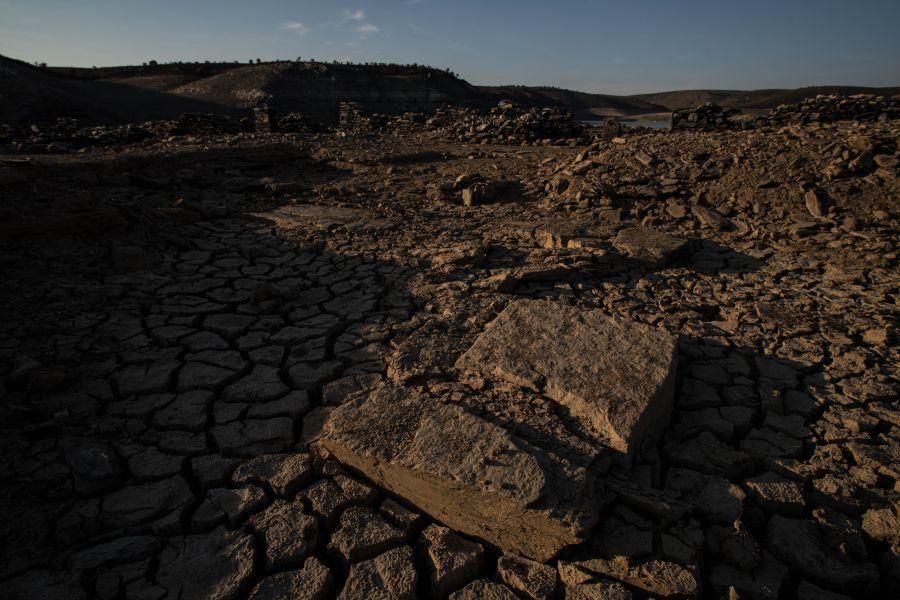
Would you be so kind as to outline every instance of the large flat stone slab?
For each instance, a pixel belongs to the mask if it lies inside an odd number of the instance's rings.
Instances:
[[[597,519],[598,491],[596,479],[589,471],[551,453],[544,452],[514,436],[505,429],[466,411],[462,407],[421,396],[412,389],[383,384],[368,394],[335,408],[322,431],[321,444],[340,461],[359,471],[381,487],[402,497],[435,519],[459,531],[485,539],[505,550],[543,561],[549,560],[564,547],[582,542]]]
[[[457,368],[508,382],[547,396],[564,407],[590,431],[598,442],[627,455],[633,455],[643,444],[654,443],[668,424],[672,414],[677,353],[676,337],[652,326],[612,318],[597,310],[583,310],[555,302],[520,299],[512,301],[456,363]]]

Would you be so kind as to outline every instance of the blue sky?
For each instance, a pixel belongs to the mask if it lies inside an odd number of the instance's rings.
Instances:
[[[138,63],[150,60],[229,60],[307,58],[365,61],[416,62],[453,70],[472,83],[546,85],[617,94],[693,88],[748,89],[833,84],[900,86],[900,0],[654,0],[606,1],[396,0],[332,2],[309,0],[0,0],[0,54],[30,61],[82,66]]]

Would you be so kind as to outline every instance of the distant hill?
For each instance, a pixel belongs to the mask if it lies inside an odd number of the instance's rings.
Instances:
[[[897,94],[900,88],[818,87],[793,90],[689,90],[627,96],[596,94],[550,87],[504,86],[473,86],[450,72],[417,65],[355,64],[285,61],[258,63],[173,63],[99,68],[39,67],[0,55],[0,122],[33,123],[74,116],[91,123],[138,122],[155,119],[174,118],[186,112],[207,112],[244,116],[253,107],[264,103],[281,112],[301,112],[317,122],[336,123],[339,102],[357,101],[365,111],[390,114],[431,111],[443,104],[488,108],[505,99],[530,107],[556,106],[569,108],[577,118],[588,119],[656,113],[712,102],[731,107],[761,111],[823,93],[852,94],[866,92]]]
[[[665,111],[669,110],[661,104],[637,97],[620,96],[588,93],[551,87],[501,86],[479,86],[478,89],[489,103],[505,99],[527,106],[560,106],[569,108],[578,118],[586,119],[599,118],[606,116],[622,116]]]
[[[365,111],[395,114],[407,111],[430,111],[445,103],[476,106],[484,102],[476,88],[448,72],[422,66],[277,61],[256,64],[226,63],[184,63],[91,69],[77,68],[50,68],[53,73],[86,81],[123,84],[244,111],[263,103],[283,112],[301,112],[319,122],[336,122],[340,101],[358,101]]]
[[[782,104],[798,103],[804,99],[823,94],[850,95],[864,93],[873,93],[883,95],[891,95],[900,94],[900,87],[876,88],[845,86],[819,86],[794,89],[771,89],[747,91],[733,90],[687,90],[635,95],[630,97],[661,105],[670,110],[691,107],[709,102],[713,102],[729,108],[754,109],[771,109]]]
[[[259,102],[265,102],[276,110],[301,112],[320,122],[335,122],[338,116],[338,106],[341,101],[358,102],[366,112],[394,114],[413,112],[431,111],[446,103],[461,105],[477,105],[480,101],[478,90],[463,80],[447,72],[420,66],[338,64],[284,62],[242,66],[174,88],[171,93],[211,102],[221,103],[248,108]]]
[[[227,112],[233,109],[186,97],[181,97],[111,81],[93,81],[76,77],[69,77],[45,68],[35,67],[24,62],[0,56],[0,122],[39,122],[52,121],[59,117],[74,117],[97,123],[141,122],[156,119],[174,118],[186,112]]]

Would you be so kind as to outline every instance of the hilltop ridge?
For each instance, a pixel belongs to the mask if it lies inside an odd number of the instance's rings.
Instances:
[[[825,93],[843,95],[867,92],[889,95],[900,93],[900,88],[869,88],[841,86],[756,90],[688,90],[632,95],[590,93],[545,86],[474,86],[450,71],[420,65],[332,63],[314,61],[222,62],[183,62],[95,68],[67,67],[39,67],[0,55],[0,122],[36,122],[58,117],[74,117],[93,122],[139,122],[152,119],[173,118],[190,111],[244,116],[254,106],[267,105],[279,111],[302,113],[314,121],[331,124],[337,120],[339,102],[356,101],[367,112],[390,114],[433,111],[443,104],[481,108],[492,106],[507,99],[526,107],[564,107],[581,120],[658,113],[714,102],[730,108],[765,110]]]

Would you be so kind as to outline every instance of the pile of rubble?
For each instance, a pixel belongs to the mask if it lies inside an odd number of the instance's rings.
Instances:
[[[235,134],[252,130],[252,125],[248,119],[235,120],[226,116],[204,113],[186,113],[174,121],[168,121],[159,122],[159,129],[173,135],[208,135]]]
[[[321,127],[312,123],[307,115],[296,112],[292,112],[282,115],[274,109],[267,105],[253,108],[253,131],[257,133],[312,133],[321,131]]]
[[[235,119],[224,116],[204,113],[187,113],[175,120],[146,122],[141,124],[83,126],[77,119],[62,118],[51,124],[35,124],[19,127],[4,124],[0,130],[0,151],[28,154],[62,154],[75,152],[90,148],[115,147],[173,136],[216,135],[233,135],[253,131],[254,126],[249,119]]]
[[[714,103],[707,103],[700,106],[673,111],[671,118],[671,130],[716,131],[750,129],[755,127],[778,126],[814,123],[827,123],[850,120],[870,122],[877,121],[885,122],[900,118],[900,96],[885,97],[868,94],[850,96],[822,95],[805,99],[798,103],[781,105],[765,115],[754,118],[744,114],[739,109],[725,108]]]
[[[364,112],[358,103],[352,102],[344,102],[340,104],[339,125],[339,133],[345,136],[376,133],[396,135],[413,134],[423,131],[427,125],[427,118],[424,113],[416,112],[406,112],[400,115],[393,116],[389,115]]]
[[[427,125],[449,140],[466,143],[524,145],[567,145],[572,146],[588,142],[584,126],[573,119],[572,114],[564,109],[553,107],[525,110],[508,101],[502,101],[486,115],[474,109],[444,109],[428,121]]]
[[[396,135],[411,134],[423,131],[427,118],[424,113],[412,112],[406,112],[400,115],[388,118],[384,126],[384,131]]]
[[[522,187],[520,182],[507,180],[487,180],[479,174],[473,173],[460,176],[453,180],[438,181],[430,183],[426,186],[426,197],[433,202],[456,204],[461,204],[468,207],[499,202],[513,202],[522,198]]]
[[[782,105],[772,110],[765,118],[765,122],[774,125],[780,125],[801,123],[832,122],[844,120],[873,121],[886,121],[900,118],[900,96],[887,97],[870,94],[860,94],[851,96],[823,95],[805,99],[799,103]]]
[[[89,147],[110,146],[137,143],[154,137],[154,132],[149,129],[147,125],[100,126],[84,127],[76,119],[62,118],[53,123],[20,127],[5,125],[0,130],[0,149],[7,149],[12,152],[35,154],[50,154],[75,152]]]
[[[281,117],[277,120],[276,131],[286,133],[307,133],[315,131],[317,128],[312,124],[307,116],[301,113],[291,112]]]
[[[744,213],[757,205],[759,192],[790,183],[801,205],[806,206],[801,222],[810,217],[827,218],[834,205],[817,187],[824,182],[855,182],[859,185],[882,186],[896,185],[898,173],[896,122],[867,124],[844,121],[826,127],[839,129],[840,135],[831,130],[824,136],[812,135],[809,130],[793,128],[789,131],[772,131],[749,142],[747,152],[721,152],[721,146],[709,143],[722,135],[722,143],[732,143],[730,136],[752,132],[726,131],[701,137],[687,131],[636,133],[627,138],[595,143],[573,157],[544,166],[543,201],[559,212],[592,211],[603,222],[616,224],[623,218],[623,209],[638,209],[641,214],[662,214],[664,218],[695,219],[701,227],[730,228],[730,221],[722,217],[718,204],[739,202],[727,211],[745,221]],[[725,186],[710,196],[716,205],[708,206],[703,194],[692,192],[705,180],[715,180],[737,167],[757,171],[755,189],[743,191],[749,177],[735,174],[732,189]],[[790,165],[776,158],[782,146],[811,145],[809,152],[798,152]]]
[[[387,116],[375,114],[366,114],[358,103],[354,102],[341,102],[339,106],[339,131],[345,135],[363,134],[370,133],[380,130],[388,120]]]
[[[738,109],[726,108],[714,103],[706,103],[700,106],[681,109],[673,111],[671,117],[671,130],[688,130],[711,131],[747,128],[751,124],[745,119],[741,119],[742,112]]]

